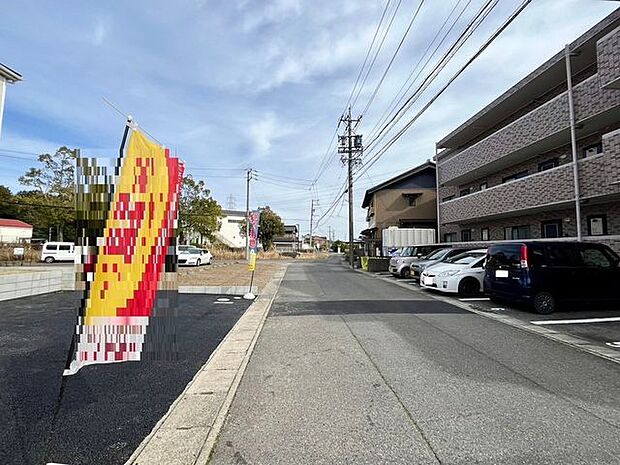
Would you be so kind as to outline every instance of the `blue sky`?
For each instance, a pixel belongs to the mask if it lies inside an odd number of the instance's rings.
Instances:
[[[386,0],[299,0],[98,1],[39,1],[5,2],[0,20],[1,61],[24,75],[24,81],[8,88],[0,150],[0,182],[18,191],[17,177],[34,164],[29,154],[50,151],[62,145],[81,148],[84,155],[115,157],[125,120],[101,100],[104,96],[135,117],[142,127],[186,161],[189,173],[206,181],[216,199],[225,207],[232,194],[239,209],[245,209],[244,167],[259,170],[258,180],[252,183],[252,207],[270,205],[288,223],[297,223],[307,232],[311,198],[318,200],[318,218],[333,203],[345,173],[335,153],[329,152],[330,163],[311,191],[303,179],[314,179],[350,93],[384,7]],[[362,178],[356,188],[356,232],[364,228],[364,212],[359,207],[365,189],[434,156],[434,143],[616,8],[617,2],[590,0],[535,0],[518,18],[382,158]],[[368,135],[454,6],[465,11],[446,43],[464,28],[465,22],[483,4],[483,0],[426,0],[374,101],[364,115],[358,132]],[[421,0],[403,0],[353,112],[361,113]],[[521,1],[502,0],[409,114],[413,114],[508,16]],[[339,202],[332,215],[320,222],[319,233],[331,227],[341,239],[346,237],[346,209]],[[399,1],[392,0],[388,12],[389,18]]]

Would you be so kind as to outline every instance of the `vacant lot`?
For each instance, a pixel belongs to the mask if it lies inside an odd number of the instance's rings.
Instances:
[[[250,284],[251,274],[248,270],[247,264],[243,259],[238,261],[222,262],[216,262],[212,265],[205,265],[198,267],[179,267],[178,278],[178,285],[183,286],[241,286]],[[286,266],[289,261],[279,260],[259,260],[257,263],[253,284],[263,289],[272,278],[276,272]]]

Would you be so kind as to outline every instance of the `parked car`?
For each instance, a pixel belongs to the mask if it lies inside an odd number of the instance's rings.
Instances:
[[[41,261],[48,263],[52,263],[58,261],[75,261],[75,244],[72,242],[46,242],[43,246],[41,254]]]
[[[446,246],[436,245],[423,245],[419,246],[404,247],[397,256],[391,257],[389,265],[389,270],[392,275],[399,277],[406,278],[410,277],[410,266],[412,262],[426,256],[439,248],[443,248]]]
[[[478,294],[482,292],[484,287],[484,278],[485,270],[483,267],[486,257],[487,249],[476,249],[460,253],[444,260],[433,264],[429,266],[422,272],[420,282],[421,287],[448,293],[457,293],[465,297],[470,297]]]
[[[411,277],[419,280],[422,272],[428,267],[447,260],[470,249],[462,248],[460,249],[443,247],[445,248],[438,249],[421,259],[413,261],[410,266],[411,270]]]
[[[495,300],[501,299],[529,303],[537,313],[551,314],[561,302],[574,301],[592,302],[597,301],[616,301],[620,299],[618,288],[620,281],[620,258],[607,245],[583,242],[529,242],[498,244],[489,247],[485,267],[485,290]]]
[[[180,265],[199,266],[203,264],[211,264],[213,258],[211,254],[208,250],[204,249],[200,249],[196,247],[180,245],[177,249],[177,253],[178,263]]]

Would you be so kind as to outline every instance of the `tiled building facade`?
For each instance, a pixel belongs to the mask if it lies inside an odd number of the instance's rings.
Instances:
[[[564,237],[568,238],[577,236],[575,193],[565,52],[556,55],[438,143],[437,163],[439,231],[442,242],[476,242]],[[620,10],[617,10],[570,45],[577,154],[577,164],[582,234],[584,239],[605,241],[620,251]]]

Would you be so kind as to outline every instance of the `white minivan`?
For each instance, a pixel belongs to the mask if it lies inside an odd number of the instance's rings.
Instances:
[[[52,263],[56,261],[74,261],[75,255],[75,244],[72,242],[46,242],[43,246],[41,256],[41,261],[48,263]]]

